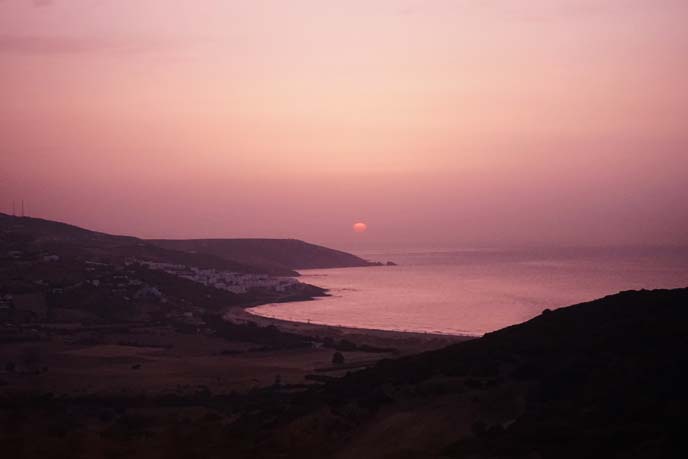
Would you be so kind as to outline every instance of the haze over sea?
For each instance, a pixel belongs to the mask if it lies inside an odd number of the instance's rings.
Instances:
[[[366,259],[395,261],[399,266],[313,270],[301,271],[302,281],[329,289],[331,296],[310,301],[264,305],[250,310],[254,314],[287,320],[353,327],[393,330],[479,335],[530,319],[548,308],[552,309],[594,299],[623,290],[687,287],[688,283],[688,247],[678,248],[533,249],[427,250],[387,250],[356,253]]]

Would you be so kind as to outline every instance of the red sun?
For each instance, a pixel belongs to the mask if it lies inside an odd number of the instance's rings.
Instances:
[[[358,222],[353,225],[353,230],[357,233],[364,233],[367,229],[367,224],[362,222]]]

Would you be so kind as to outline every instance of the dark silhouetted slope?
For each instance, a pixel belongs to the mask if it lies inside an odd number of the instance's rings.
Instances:
[[[30,253],[53,253],[67,258],[82,257],[104,260],[119,260],[135,258],[148,261],[179,264],[230,271],[248,273],[266,273],[278,275],[298,275],[293,270],[276,266],[266,267],[241,262],[206,252],[198,252],[194,253],[166,248],[135,237],[113,235],[92,231],[64,223],[36,218],[11,216],[0,213],[0,250],[8,251],[13,250]]]
[[[371,266],[370,262],[351,254],[293,239],[200,239],[198,240],[151,240],[150,242],[165,248],[195,253],[212,254],[230,260],[271,269],[308,269]]]
[[[394,360],[381,361],[376,367],[349,375],[290,403],[290,414],[261,427],[260,417],[246,416],[246,422],[255,422],[254,431],[270,433],[270,452],[285,457],[308,457],[369,458],[478,458],[683,457],[685,443],[682,422],[688,407],[688,289],[624,292],[598,300],[544,313],[530,321],[436,351]]]

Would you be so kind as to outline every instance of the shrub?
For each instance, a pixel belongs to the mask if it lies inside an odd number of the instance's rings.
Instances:
[[[22,349],[21,354],[21,359],[24,364],[28,367],[33,367],[41,362],[41,356],[40,349],[36,347],[27,347]]]
[[[344,364],[345,360],[344,357],[342,353],[337,351],[333,354],[332,361],[333,364],[338,365]]]
[[[480,420],[476,420],[476,421],[472,423],[471,429],[474,435],[476,436],[480,436],[484,434],[486,432],[487,428],[486,424],[482,421]]]

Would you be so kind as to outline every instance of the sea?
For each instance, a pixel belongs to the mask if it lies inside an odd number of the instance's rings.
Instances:
[[[262,305],[249,310],[252,314],[292,321],[360,328],[476,336],[531,319],[546,309],[554,309],[592,300],[626,290],[677,288],[688,288],[688,247],[666,248],[560,248],[496,249],[398,249],[374,250],[357,253],[360,257],[375,261],[393,261],[397,266],[301,270],[301,281],[328,289],[330,296],[308,301]]]

